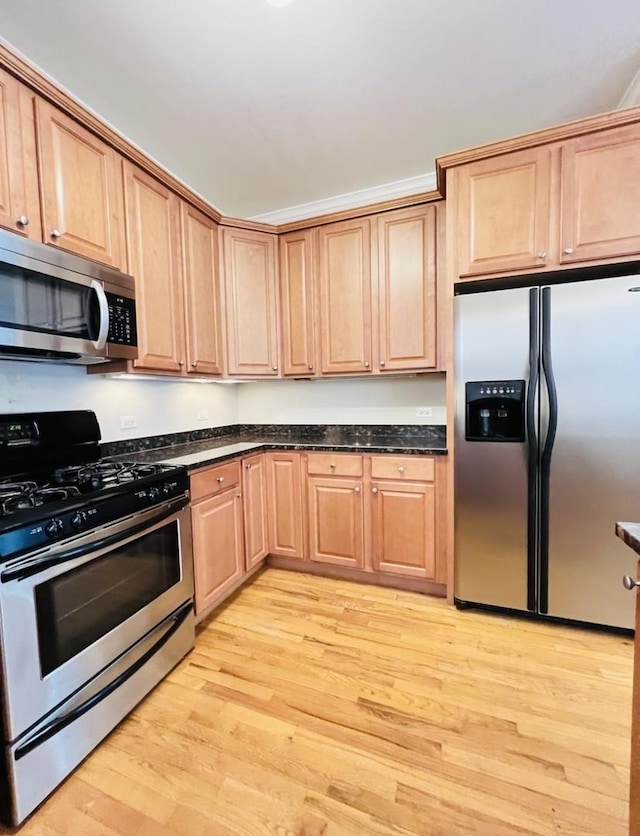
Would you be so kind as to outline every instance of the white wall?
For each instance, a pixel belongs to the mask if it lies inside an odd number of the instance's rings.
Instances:
[[[237,392],[240,386],[206,383],[120,379],[96,375],[87,375],[83,367],[14,361],[0,361],[0,413],[14,413],[28,411],[78,409],[91,409],[96,412],[101,429],[103,441],[112,441],[237,423]],[[125,430],[120,428],[120,416],[136,416],[137,427]],[[198,412],[205,410],[207,419],[198,419]]]
[[[242,384],[238,386],[238,423],[343,424],[446,424],[446,395],[444,374],[411,377],[298,381],[270,381],[262,383]],[[432,407],[432,416],[417,418],[416,407]]]

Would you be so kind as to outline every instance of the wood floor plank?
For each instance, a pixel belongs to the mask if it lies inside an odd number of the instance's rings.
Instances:
[[[158,686],[25,824],[21,836],[276,836],[626,836],[633,643],[626,637],[475,612],[458,612],[444,601],[422,595],[267,568],[199,627],[194,651]]]

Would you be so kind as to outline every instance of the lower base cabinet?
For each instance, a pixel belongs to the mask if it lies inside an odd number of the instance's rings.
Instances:
[[[300,567],[325,566],[325,572],[352,571],[354,577],[370,577],[373,582],[387,582],[385,578],[396,578],[397,585],[417,584],[409,587],[442,594],[446,580],[446,567],[444,514],[446,459],[428,456],[272,451],[206,468],[191,474],[191,489],[195,579],[196,615],[203,617],[241,584],[244,578],[268,555],[287,559],[285,566],[296,569],[291,557]]]

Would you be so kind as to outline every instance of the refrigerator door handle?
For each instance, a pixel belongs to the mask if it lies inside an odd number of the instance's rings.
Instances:
[[[542,328],[541,332],[542,358],[542,365],[548,397],[549,411],[549,421],[540,464],[540,594],[539,605],[541,613],[548,613],[549,557],[549,516],[551,459],[556,435],[558,419],[558,399],[551,357],[551,288],[545,287],[541,290],[542,304]]]
[[[537,544],[537,521],[538,493],[537,474],[539,446],[536,423],[536,411],[538,380],[539,356],[539,292],[537,288],[532,288],[529,292],[529,380],[526,401],[526,431],[528,447],[527,496],[527,609],[535,612],[537,601],[537,575],[536,566]]]

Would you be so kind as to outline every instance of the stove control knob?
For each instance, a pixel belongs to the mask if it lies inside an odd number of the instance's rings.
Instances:
[[[76,511],[72,516],[70,520],[71,525],[75,530],[79,530],[84,527],[87,521],[87,513],[84,511]]]
[[[163,496],[168,497],[170,496],[172,492],[172,488],[170,484],[169,483],[165,483],[162,488],[162,492]]]
[[[157,500],[160,496],[160,490],[157,486],[153,486],[148,489],[148,496],[149,500],[153,501]]]
[[[59,534],[63,531],[64,525],[62,520],[58,518],[53,518],[46,524],[45,528],[45,532],[47,536],[52,538]]]

